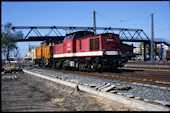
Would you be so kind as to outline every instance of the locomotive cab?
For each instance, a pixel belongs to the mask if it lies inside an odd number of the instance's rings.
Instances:
[[[101,47],[102,45],[103,55],[118,55],[119,54],[118,50],[120,49],[120,40],[118,35],[110,33],[106,33],[101,35],[101,40],[102,44]]]
[[[64,49],[64,53],[72,53],[76,51],[73,51],[73,44],[74,46],[73,42],[73,38],[75,34],[70,34],[66,35],[63,42],[64,46],[63,51]]]
[[[69,53],[68,55],[69,57],[69,54],[77,52],[76,51],[76,39],[84,37],[87,37],[95,34],[93,32],[85,31],[77,31],[79,32],[71,33],[66,35],[63,42],[64,46],[63,50],[64,48],[64,53]]]

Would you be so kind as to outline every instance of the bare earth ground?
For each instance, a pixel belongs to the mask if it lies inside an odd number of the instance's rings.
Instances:
[[[19,74],[6,73],[5,75],[1,75],[1,77],[6,76],[12,76],[16,75],[20,78],[12,80],[7,80],[1,79],[1,111],[5,112],[32,111],[32,112],[37,111],[140,111],[142,110],[136,108],[113,101],[94,95],[81,91],[75,91],[75,89],[70,87],[51,82],[25,73]]]

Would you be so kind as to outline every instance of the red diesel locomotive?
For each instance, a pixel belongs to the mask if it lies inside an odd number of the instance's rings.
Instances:
[[[118,35],[116,34],[111,33],[107,33],[96,35],[95,36],[93,32],[85,31],[79,31],[74,33],[66,34],[65,39],[49,47],[53,47],[53,52],[50,53],[52,57],[48,58],[41,58],[41,62],[39,62],[40,66],[44,66],[49,67],[64,69],[75,69],[85,71],[83,70],[90,71],[95,71],[110,70],[114,70],[118,68],[116,67],[122,67],[124,63],[128,61],[127,57],[122,55],[120,49],[120,39]]]

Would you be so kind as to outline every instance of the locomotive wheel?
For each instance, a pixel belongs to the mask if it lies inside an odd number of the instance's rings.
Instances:
[[[61,69],[66,70],[68,69],[68,66],[67,68],[64,62],[61,64]]]
[[[56,69],[61,69],[61,66],[56,62],[53,64]]]
[[[95,72],[96,70],[94,65],[93,63],[90,67],[91,72]]]
[[[38,65],[40,67],[41,67],[39,62]]]
[[[80,71],[84,71],[85,69],[85,67],[83,63],[79,63],[78,68]]]
[[[98,71],[100,72],[98,73],[102,73],[103,71],[103,69],[101,67]]]
[[[57,63],[55,63],[53,64],[55,69],[59,68],[57,67]]]

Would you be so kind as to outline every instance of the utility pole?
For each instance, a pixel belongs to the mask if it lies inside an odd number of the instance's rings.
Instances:
[[[170,0],[169,1],[169,37],[170,35]],[[169,44],[170,42],[170,36],[169,38]]]
[[[31,51],[31,47],[29,42],[29,53]]]
[[[95,36],[96,34],[96,21],[95,12],[94,10],[93,17],[93,29]]]
[[[154,62],[155,60],[155,54],[154,49],[155,51],[154,44],[154,32],[153,19],[153,14],[151,14],[151,61]]]

